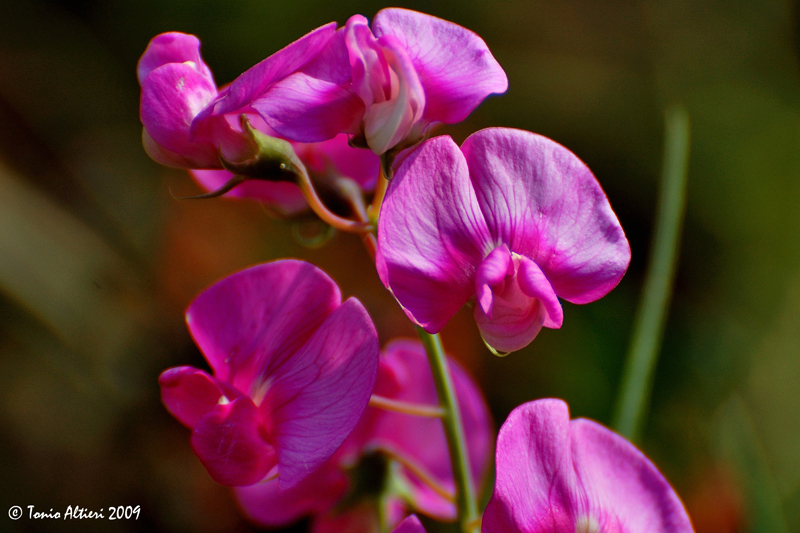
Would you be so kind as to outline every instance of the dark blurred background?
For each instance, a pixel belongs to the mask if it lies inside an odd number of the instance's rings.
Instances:
[[[358,239],[340,234],[325,249],[309,250],[294,242],[291,224],[271,218],[257,204],[222,200],[190,203],[172,198],[198,191],[186,173],[157,166],[141,149],[136,62],[153,35],[172,30],[194,33],[203,41],[203,55],[221,84],[313,28],[336,19],[341,25],[356,11],[372,17],[384,4],[356,0],[275,2],[267,0],[1,0],[0,5],[0,429],[0,531],[249,531],[226,488],[214,484],[191,452],[188,432],[161,407],[156,376],[174,364],[206,367],[181,321],[184,307],[203,287],[230,272],[258,262],[284,257],[306,258],[329,272],[346,294],[359,296],[374,317],[383,342],[414,332],[379,282]],[[468,366],[484,388],[498,427],[516,404],[546,396],[564,397],[574,414],[609,424],[647,257],[662,155],[664,107],[678,101],[687,107],[692,123],[687,212],[676,284],[642,447],[677,487],[699,532],[800,532],[800,100],[798,3],[778,0],[532,0],[399,2],[458,23],[480,33],[510,77],[506,95],[490,98],[462,124],[440,129],[459,140],[486,126],[518,127],[546,135],[569,147],[593,169],[623,224],[633,251],[631,268],[617,289],[596,304],[566,307],[562,331],[544,330],[529,348],[499,360],[484,349],[469,313],[462,311],[443,333],[446,348]],[[141,505],[140,520],[118,522],[10,521],[5,511],[14,504],[39,510]]]

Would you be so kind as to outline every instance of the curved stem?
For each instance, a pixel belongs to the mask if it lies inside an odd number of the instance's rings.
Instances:
[[[427,353],[434,379],[440,403],[445,412],[442,422],[449,446],[453,474],[457,489],[456,500],[462,533],[472,533],[476,532],[475,524],[480,523],[479,515],[472,478],[463,425],[452,379],[450,374],[442,344],[438,334],[430,334],[421,328],[416,326],[417,333],[424,345]]]
[[[379,174],[375,192],[372,202],[367,211],[369,221],[377,225],[377,220],[379,215],[382,203],[389,185],[389,180],[384,175],[382,169]]]
[[[416,416],[425,417],[440,418],[445,415],[445,410],[439,406],[406,402],[395,400],[378,395],[373,394],[369,400],[369,405],[380,409]]]
[[[411,461],[409,461],[400,455],[387,448],[381,447],[377,447],[379,451],[409,470],[414,476],[418,478],[440,496],[450,502],[454,502],[455,496],[438,482],[427,470]]]
[[[632,441],[637,442],[651,393],[654,373],[658,357],[673,284],[680,234],[685,211],[687,170],[690,141],[689,119],[687,111],[682,107],[676,106],[668,109],[665,115],[665,151],[655,229],[643,292],[636,315],[613,424],[615,429]]]
[[[350,220],[340,217],[329,210],[319,198],[307,172],[302,171],[297,174],[298,179],[297,183],[312,210],[326,223],[335,228],[345,232],[356,233],[367,233],[373,231],[373,227],[371,223]]]

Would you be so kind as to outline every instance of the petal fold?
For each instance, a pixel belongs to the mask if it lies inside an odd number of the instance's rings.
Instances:
[[[383,204],[378,224],[376,264],[381,281],[395,296],[411,320],[431,333],[439,332],[451,317],[464,305],[474,292],[474,275],[483,258],[492,248],[486,222],[479,208],[463,156],[450,137],[442,136],[427,141],[405,158],[396,171]]]
[[[502,128],[491,128],[474,133],[462,145],[479,204],[494,238],[509,245],[511,250],[532,260],[541,268],[558,296],[574,303],[586,303],[600,298],[618,284],[630,261],[630,249],[622,229],[604,193],[589,169],[570,151],[550,139],[525,131]]]

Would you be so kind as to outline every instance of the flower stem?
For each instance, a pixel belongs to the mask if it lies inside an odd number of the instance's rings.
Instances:
[[[461,527],[463,533],[476,533],[475,524],[480,523],[477,505],[466,444],[465,434],[453,383],[449,370],[441,341],[438,334],[430,334],[417,326],[417,334],[424,344],[430,364],[440,403],[445,412],[442,421],[450,452],[451,462],[456,488],[457,506]]]
[[[306,170],[302,169],[297,175],[297,184],[300,188],[305,198],[313,212],[323,221],[333,227],[341,231],[353,233],[370,233],[374,228],[370,223],[366,222],[350,220],[340,217],[329,210],[320,199]]]
[[[672,106],[665,111],[665,151],[655,229],[643,291],[635,319],[613,423],[614,428],[634,443],[638,440],[652,389],[654,371],[658,357],[671,294],[677,260],[679,239],[685,212],[687,171],[690,141],[689,117],[687,111],[681,106]]]
[[[369,405],[381,409],[415,416],[436,418],[445,416],[445,410],[439,406],[413,403],[395,400],[374,394],[369,398]]]

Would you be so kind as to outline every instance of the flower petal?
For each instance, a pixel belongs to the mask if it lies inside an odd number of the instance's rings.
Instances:
[[[477,267],[492,248],[487,227],[469,180],[468,171],[462,154],[450,137],[442,136],[427,141],[406,157],[397,169],[382,206],[378,226],[376,264],[381,281],[395,296],[410,319],[431,333],[439,332],[451,317],[464,305],[474,292],[474,278]]]
[[[289,139],[304,142],[318,142],[332,138],[341,132],[355,133],[364,109],[363,103],[349,88],[323,79],[316,78],[302,72],[297,72],[274,84],[266,91],[252,102],[252,106],[276,132]]]
[[[350,178],[357,182],[364,191],[370,191],[374,189],[380,166],[379,157],[370,150],[349,146],[349,137],[345,134],[340,134],[327,141],[316,143],[293,143],[296,153],[310,171],[320,174],[334,174]]]
[[[253,386],[261,387],[261,381],[300,349],[340,302],[340,292],[335,283],[321,270],[308,263],[295,260],[282,260],[252,267],[229,276],[206,289],[190,305],[186,313],[186,321],[190,332],[220,381],[226,381],[249,395]]]
[[[200,40],[193,35],[176,32],[170,32],[158,35],[152,39],[137,65],[137,76],[141,85],[151,71],[163,65],[170,63],[180,63],[191,62],[197,71],[213,83],[213,76],[210,70],[204,62],[200,54]]]
[[[594,421],[583,419],[578,419],[571,422],[573,462],[581,484],[587,494],[586,500],[590,507],[583,518],[602,523],[604,519],[620,523],[619,531],[646,531],[656,533],[689,533],[693,531],[689,518],[678,496],[660,472],[644,455],[625,439]]]
[[[428,15],[405,9],[391,8],[382,10],[376,15],[373,24],[373,32],[378,37],[390,35],[398,39],[409,55],[424,90],[426,104],[423,119],[427,121],[439,121],[447,123],[461,122],[489,94],[506,92],[508,83],[505,73],[490,52],[484,41],[476,34],[456,24]]]
[[[312,31],[250,68],[234,80],[225,92],[197,119],[202,122],[207,116],[231,113],[249,105],[252,101],[268,89],[270,85],[282,79],[296,71],[305,65],[317,55],[326,45],[336,31],[336,22],[331,22]],[[198,125],[193,125],[194,130]]]
[[[162,394],[162,400],[168,411],[187,427],[193,428],[200,418],[212,411],[225,395],[219,383],[206,373],[193,367],[185,366],[167,369],[159,377]]]
[[[234,493],[244,513],[252,520],[263,526],[274,527],[285,526],[309,514],[319,514],[327,512],[345,495],[348,485],[347,476],[338,466],[328,463],[312,475],[300,482],[293,488],[286,490],[280,490],[278,479],[245,487],[235,487]]]
[[[478,268],[475,281],[477,301],[483,311],[488,317],[492,316],[493,299],[494,296],[492,287],[498,285],[504,281],[506,277],[514,274],[514,266],[512,260],[511,253],[506,245],[503,244],[494,249],[483,261]]]
[[[519,286],[523,293],[530,297],[538,299],[542,304],[546,312],[546,316],[544,322],[544,327],[553,328],[560,328],[563,322],[563,310],[559,301],[549,281],[545,275],[535,262],[525,256],[521,256],[519,260],[517,279],[518,279]]]
[[[190,125],[195,117],[216,95],[216,88],[212,80],[204,76],[194,68],[186,64],[170,63],[159,67],[149,73],[142,84],[140,107],[140,118],[148,134],[158,145],[187,159],[193,168],[216,168],[220,166],[217,148],[211,142],[193,141],[190,132]]]
[[[528,403],[516,408],[501,427],[497,442],[495,491],[484,513],[482,533],[549,531],[560,533],[574,533],[570,511],[573,507],[574,493],[577,486],[576,476],[571,464],[569,412],[566,404],[562,400],[546,399]]]
[[[231,402],[218,404],[210,413],[199,419],[195,426],[191,439],[192,448],[213,479],[222,485],[237,486],[251,485],[263,479],[276,464],[275,449],[263,439],[260,433],[260,425],[255,405],[249,398],[241,396]]]
[[[532,259],[541,269],[558,295],[574,303],[586,303],[602,297],[619,282],[630,261],[630,249],[623,231],[600,186],[588,168],[569,150],[547,138],[525,131],[501,128],[491,128],[474,133],[462,145],[478,201],[494,238],[509,245],[512,251]]]
[[[279,480],[283,489],[292,487],[324,463],[338,448],[356,425],[366,407],[374,385],[377,370],[379,349],[376,331],[367,312],[357,300],[350,298],[335,310],[296,353],[282,362],[270,375],[271,383],[263,401],[262,407],[274,424],[274,436],[279,459]]]

